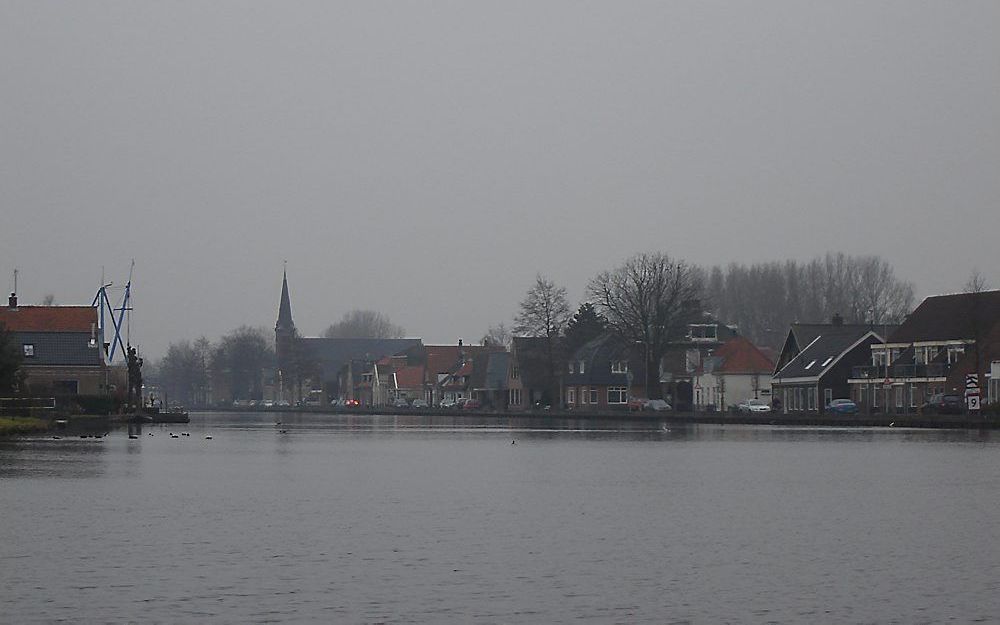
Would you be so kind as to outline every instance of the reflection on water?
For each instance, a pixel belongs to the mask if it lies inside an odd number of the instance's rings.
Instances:
[[[3,621],[265,621],[550,623],[585,619],[597,622],[963,622],[1000,619],[994,585],[1000,555],[990,532],[998,513],[997,440],[992,432],[722,426],[554,419],[215,413],[194,415],[191,425],[147,426],[136,440],[123,429],[103,439],[40,438],[0,443],[0,515],[8,540],[0,541],[0,613]]]

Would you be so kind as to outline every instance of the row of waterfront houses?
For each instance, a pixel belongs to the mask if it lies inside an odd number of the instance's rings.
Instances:
[[[662,396],[678,410],[722,411],[750,398],[766,401],[779,413],[823,413],[833,399],[851,398],[863,413],[916,413],[933,395],[964,394],[972,373],[984,403],[1000,403],[1000,290],[928,297],[898,326],[849,325],[837,316],[827,324],[793,324],[778,352],[757,346],[732,327],[708,316],[688,326],[686,335],[670,343],[652,376],[647,377],[644,347],[607,332],[579,346],[569,347],[560,339],[516,337],[510,346],[472,345],[426,345],[419,339],[347,339],[299,338],[295,330],[285,278],[275,328],[276,363],[259,385],[262,397],[325,404],[341,398],[376,408],[419,399],[431,406],[472,398],[484,409],[518,412],[540,408],[603,411],[625,408],[631,398]],[[0,318],[22,355],[22,393],[39,395],[104,395],[123,392],[125,371],[109,365],[108,346],[99,329],[97,308],[86,306],[19,306],[13,293]],[[205,403],[232,401],[223,379],[213,379]],[[292,360],[305,354],[310,361],[308,376],[294,376]]]

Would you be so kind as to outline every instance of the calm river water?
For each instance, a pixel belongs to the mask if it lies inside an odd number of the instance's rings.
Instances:
[[[103,439],[41,439],[0,443],[0,622],[314,622],[359,623],[920,623],[1000,621],[1000,549],[994,534],[1000,521],[1000,434],[979,432],[719,426],[680,427],[649,423],[335,416],[194,414],[190,425],[146,427],[139,441],[118,430]]]

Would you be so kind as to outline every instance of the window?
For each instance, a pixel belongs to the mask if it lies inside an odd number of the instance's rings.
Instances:
[[[804,404],[802,395],[802,391],[803,391],[802,387],[795,387],[795,410],[801,410]]]
[[[689,329],[690,335],[692,339],[713,340],[717,339],[717,324],[690,324]]]
[[[821,367],[825,367],[833,360],[833,356],[831,356],[824,360],[824,361],[821,366]]]
[[[833,396],[831,388],[824,388],[824,407],[828,405],[832,402]]]
[[[574,364],[573,362],[569,362],[568,365],[568,374],[573,374],[574,372]]]
[[[810,387],[808,390],[808,410],[817,410],[817,395],[818,391],[816,387]]]
[[[580,393],[580,401],[582,405],[588,403],[589,392],[587,387],[582,387]]]
[[[512,365],[511,375],[512,379],[518,379],[519,377],[519,370],[518,366],[516,364]]]
[[[875,408],[879,407],[879,397],[882,391],[882,385],[874,385],[872,392],[872,404]]]
[[[599,391],[595,388],[590,388],[590,404],[599,404]]]
[[[35,355],[34,344],[29,344],[25,343],[27,344],[23,344],[23,357],[34,357]]]
[[[618,360],[616,361],[612,361],[611,366],[611,373],[628,373],[628,361]]]
[[[627,387],[608,387],[608,404],[623,404],[627,403]]]
[[[903,408],[904,402],[903,393],[904,389],[902,385],[896,385],[894,388],[895,404],[896,408]]]
[[[513,406],[521,406],[521,389],[509,389],[509,404]]]
[[[916,401],[917,399],[917,392],[918,394],[917,386],[914,382],[909,384],[910,407],[914,409],[917,405]]]
[[[581,360],[580,362],[579,360],[579,373],[584,375],[585,371],[585,361]]]
[[[576,404],[576,388],[568,388],[567,391],[567,396],[566,400],[568,404]]]
[[[815,358],[814,360],[811,360],[805,367],[806,370],[810,369],[816,362]]]

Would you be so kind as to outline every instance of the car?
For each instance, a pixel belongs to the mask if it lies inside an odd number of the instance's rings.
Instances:
[[[858,407],[856,403],[849,399],[833,399],[826,407],[826,411],[828,412],[840,414],[856,414],[858,411]]]
[[[464,410],[475,410],[481,408],[481,404],[479,400],[473,399],[468,399],[460,406]]]
[[[291,405],[289,401],[288,400],[280,399],[282,400],[277,400],[274,405],[280,407],[290,407]]]
[[[737,408],[740,413],[764,413],[771,412],[771,406],[766,401],[758,399],[748,399],[738,404]]]
[[[936,394],[931,396],[927,402],[922,405],[921,412],[928,414],[964,414],[964,401],[962,396],[953,394]]]
[[[669,403],[662,399],[654,399],[647,401],[642,410],[651,411],[670,411],[672,408]]]
[[[630,397],[627,403],[627,407],[629,411],[640,411],[644,409],[649,400],[644,398],[640,398]]]
[[[458,407],[458,402],[454,399],[449,398],[445,398],[440,402],[439,407],[445,409],[449,409]]]
[[[411,407],[415,409],[424,409],[428,407],[427,401],[423,399],[417,398],[411,403]]]
[[[399,397],[394,400],[393,405],[394,408],[408,408],[411,406],[405,397]]]

